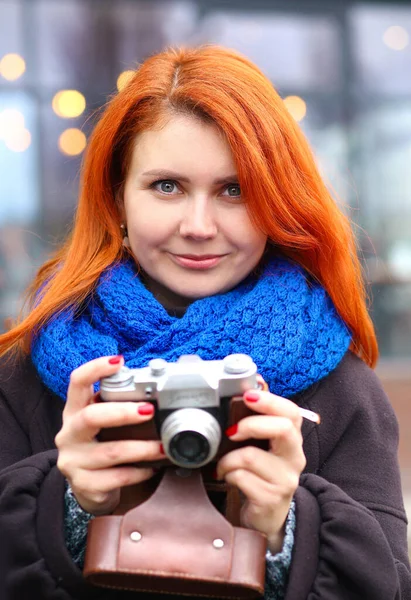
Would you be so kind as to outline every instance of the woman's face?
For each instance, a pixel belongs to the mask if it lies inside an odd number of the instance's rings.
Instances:
[[[266,244],[266,236],[255,228],[250,219],[238,183],[236,170],[230,149],[220,130],[213,124],[207,124],[191,116],[173,117],[162,130],[150,130],[138,135],[124,189],[124,216],[132,253],[146,274],[147,286],[166,308],[186,305],[196,299],[228,291],[245,278],[261,260]]]

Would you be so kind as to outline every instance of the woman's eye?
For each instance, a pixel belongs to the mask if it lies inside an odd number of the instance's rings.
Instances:
[[[178,190],[177,186],[175,182],[170,180],[160,180],[162,181],[157,181],[153,183],[151,187],[165,194],[171,194],[177,192]]]
[[[227,195],[231,197],[237,198],[241,196],[241,192],[240,185],[238,184],[231,184],[227,186],[225,190],[227,193],[222,195]]]

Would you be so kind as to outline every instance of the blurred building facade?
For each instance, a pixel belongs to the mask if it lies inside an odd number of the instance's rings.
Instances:
[[[75,206],[81,157],[97,111],[127,78],[128,72],[147,56],[170,45],[217,43],[236,49],[254,61],[272,81],[313,146],[321,172],[354,223],[372,299],[371,309],[382,353],[378,370],[402,419],[408,415],[411,397],[411,2],[355,2],[312,0],[157,0],[0,0],[0,331],[21,307],[21,294],[34,273],[68,231]],[[411,449],[402,444],[401,459],[406,479],[411,471]]]

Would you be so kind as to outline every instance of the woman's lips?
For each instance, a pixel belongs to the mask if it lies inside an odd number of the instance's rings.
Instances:
[[[183,267],[195,270],[205,270],[216,266],[222,260],[225,255],[205,257],[201,257],[197,258],[172,254],[169,254],[174,262]]]

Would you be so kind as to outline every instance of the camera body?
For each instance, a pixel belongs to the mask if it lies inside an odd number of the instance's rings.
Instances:
[[[245,354],[231,354],[220,360],[205,361],[196,355],[183,355],[175,362],[168,362],[162,359],[152,359],[147,367],[131,369],[124,365],[115,375],[100,380],[100,400],[105,401],[143,401],[155,404],[155,415],[153,419],[137,425],[103,429],[99,435],[99,440],[132,439],[161,439],[167,460],[161,464],[173,464],[189,469],[202,467],[236,447],[253,444],[266,448],[268,444],[264,441],[248,440],[239,444],[230,441],[224,434],[225,429],[246,416],[254,414],[243,402],[242,395],[248,390],[264,387],[257,373],[257,368],[251,357]]]

